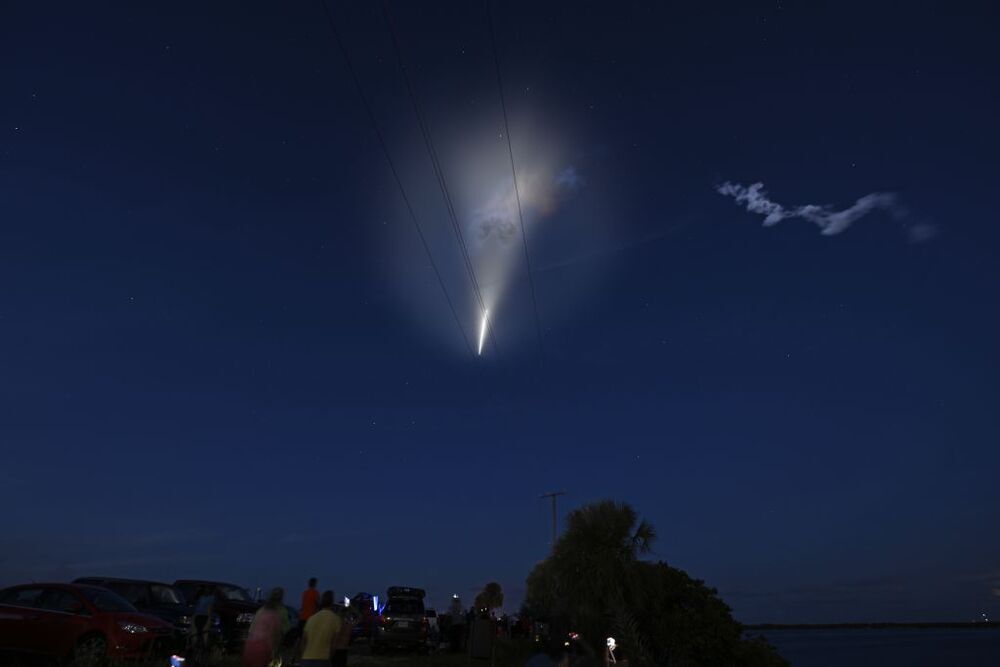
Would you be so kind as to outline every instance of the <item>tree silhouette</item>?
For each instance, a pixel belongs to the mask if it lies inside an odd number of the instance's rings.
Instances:
[[[716,591],[663,562],[651,563],[640,559],[649,552],[656,533],[629,505],[603,500],[570,513],[565,531],[549,557],[534,568],[527,580],[526,610],[535,617],[548,619],[557,631],[576,631],[599,652],[607,636],[614,636],[634,665],[754,665],[780,665],[787,664],[763,642],[744,640],[742,629]]]
[[[477,609],[489,609],[489,610],[501,608],[503,604],[504,596],[502,589],[499,583],[491,582],[484,586],[483,590],[478,594],[475,600],[475,605]]]

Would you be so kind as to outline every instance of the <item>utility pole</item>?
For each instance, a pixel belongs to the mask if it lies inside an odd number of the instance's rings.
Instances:
[[[557,498],[562,495],[565,495],[566,491],[560,491],[556,492],[552,492],[543,494],[539,497],[540,499],[551,498],[552,520],[552,547],[554,548],[557,538]]]

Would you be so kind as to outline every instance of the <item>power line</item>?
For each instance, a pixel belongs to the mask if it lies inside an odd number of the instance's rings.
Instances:
[[[433,170],[444,200],[452,228],[458,242],[465,266],[491,338],[495,351],[499,352],[491,318],[486,317],[487,310],[455,209],[445,177],[433,143],[429,127],[422,112],[415,90],[404,61],[401,45],[387,1],[383,0],[383,12],[393,45],[397,60],[418,124],[423,139],[431,161]]]
[[[495,32],[489,0],[485,0],[485,7],[488,20],[499,94],[510,161],[519,221],[522,237],[524,254],[533,309],[540,354],[544,352],[542,331],[532,271],[516,173],[515,162],[512,147],[499,58]]]
[[[351,60],[349,54],[337,28],[332,14],[325,0],[319,0],[326,16],[331,30],[342,54],[359,96],[366,111],[384,156],[398,188],[412,222],[450,310],[460,331],[467,348],[472,356],[476,355],[456,310],[425,236],[401,181],[398,171],[392,158],[372,108],[363,90],[360,80]]]
[[[383,2],[384,14],[407,91],[417,119],[419,128],[432,163],[432,168],[443,196],[451,225],[457,239],[466,269],[468,273],[478,302],[485,315],[486,308],[459,222],[450,195],[441,165],[436,153],[427,123],[424,118],[405,64],[402,55],[402,50],[387,3]],[[486,322],[495,349],[498,349],[491,321],[487,317]]]
[[[558,538],[557,525],[557,498],[567,493],[564,491],[559,491],[542,494],[539,499],[551,498],[552,538],[552,547],[554,548]]]

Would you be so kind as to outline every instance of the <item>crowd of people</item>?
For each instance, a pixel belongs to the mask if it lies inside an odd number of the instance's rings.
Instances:
[[[577,642],[548,636],[547,627],[524,617],[514,620],[507,616],[493,617],[488,610],[465,610],[459,598],[455,595],[447,613],[441,615],[434,642],[446,645],[453,652],[470,652],[474,629],[488,623],[492,636],[516,638],[533,636],[540,650],[526,663],[532,667],[603,664],[590,651],[581,652]],[[301,667],[346,667],[353,621],[349,611],[335,604],[334,592],[330,590],[319,592],[316,578],[311,578],[301,598],[299,614],[299,632],[294,642],[293,663]],[[280,655],[290,628],[290,620],[283,602],[284,590],[280,587],[271,590],[265,602],[254,615],[243,650],[243,667],[270,667]],[[195,605],[193,623],[200,633],[212,616],[212,593],[206,589],[200,592]]]
[[[346,667],[348,646],[350,642],[351,625],[335,607],[333,590],[327,590],[319,594],[316,578],[311,578],[302,596],[299,614],[299,634],[295,642],[295,663],[303,667]],[[289,632],[290,622],[284,603],[284,590],[280,587],[272,590],[264,603],[256,613],[250,626],[243,650],[243,667],[269,667],[280,654],[283,643]],[[199,610],[211,614],[211,607],[201,608],[196,602],[195,613],[196,624]]]

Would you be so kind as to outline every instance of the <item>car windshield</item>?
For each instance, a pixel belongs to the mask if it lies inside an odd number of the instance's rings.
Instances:
[[[385,610],[385,614],[389,615],[398,614],[423,614],[424,611],[423,604],[420,600],[412,599],[397,599],[389,601]]]
[[[135,612],[136,608],[126,600],[117,594],[105,589],[93,588],[88,587],[81,589],[84,595],[99,611],[108,612]]]
[[[185,600],[180,591],[170,586],[154,584],[150,586],[153,599],[156,603],[164,604],[177,605],[185,604]]]
[[[253,600],[252,596],[244,589],[236,586],[226,585],[220,585],[219,588],[226,600],[242,601],[247,602],[252,602]]]

